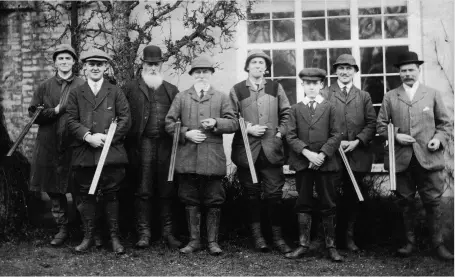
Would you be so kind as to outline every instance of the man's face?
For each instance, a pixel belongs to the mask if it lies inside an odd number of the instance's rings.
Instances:
[[[345,65],[341,64],[336,67],[336,74],[338,78],[338,80],[344,84],[348,84],[352,81],[356,71],[354,67],[350,65]]]
[[[260,57],[256,57],[256,58],[251,59],[248,65],[248,69],[247,67],[250,76],[256,78],[258,78],[263,77],[267,68],[266,60],[265,59]]]
[[[61,53],[57,55],[55,61],[55,65],[57,69],[60,73],[66,74],[69,73],[72,69],[73,65],[75,64],[75,60],[73,58],[71,54],[67,53]]]
[[[103,61],[100,61],[90,60],[86,62],[85,67],[86,65],[87,78],[92,79],[90,80],[96,81],[100,80],[103,76],[103,75],[107,68],[107,62]]]
[[[204,84],[210,83],[210,80],[212,76],[212,72],[210,69],[204,68],[200,68],[202,69],[195,69],[192,73],[192,77],[194,78],[195,82],[195,83],[199,83]]]
[[[318,80],[303,80],[303,83],[302,83],[304,90],[306,96],[310,98],[315,98],[319,93],[322,88],[323,88],[324,84],[322,81]]]
[[[411,87],[412,87],[415,82],[418,81],[420,72],[420,67],[416,64],[406,64],[401,66],[399,71],[400,77],[403,83]]]
[[[161,73],[162,66],[162,62],[143,62],[143,71],[145,74],[154,75],[160,75]]]

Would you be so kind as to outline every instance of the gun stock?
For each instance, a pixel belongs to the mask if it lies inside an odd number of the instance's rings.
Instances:
[[[96,170],[89,190],[89,194],[93,195],[95,193],[104,164],[113,138],[117,127],[117,118],[115,118],[110,125],[105,143],[104,144]]]
[[[43,106],[38,106],[30,121],[29,122],[24,128],[16,141],[10,149],[6,155],[7,156],[11,156],[25,137],[26,134],[28,133],[34,122],[40,114],[44,108]]]
[[[174,177],[175,166],[177,150],[178,146],[179,136],[180,136],[181,122],[179,119],[175,124],[174,129],[173,142],[171,156],[169,169],[168,176],[168,182],[172,182]]]
[[[396,188],[396,176],[395,155],[395,135],[394,126],[392,122],[390,121],[388,125],[388,140],[389,160],[389,172],[390,190],[395,192]]]
[[[243,140],[247,157],[249,167],[252,179],[252,181],[254,184],[258,183],[257,177],[255,169],[251,151],[247,133],[244,119],[239,112],[239,123]]]
[[[364,201],[364,199],[362,195],[357,182],[348,161],[346,156],[341,146],[340,146],[338,150],[340,154],[344,164],[346,168],[350,178],[353,185],[359,201]]]

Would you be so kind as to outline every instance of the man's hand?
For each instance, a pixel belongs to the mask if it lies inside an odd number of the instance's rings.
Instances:
[[[85,140],[90,144],[90,146],[94,148],[103,147],[107,136],[105,134],[97,133],[90,135],[90,134],[86,136]]]
[[[58,104],[54,109],[55,113],[58,114],[59,114],[60,110],[60,104]]]
[[[344,148],[342,144],[342,146],[344,150],[345,153],[353,151],[359,144],[360,143],[359,139],[357,139],[353,141],[344,141],[347,142],[343,145],[345,146]]]
[[[263,136],[268,127],[267,126],[255,125],[254,126],[249,123],[247,125],[247,133],[251,134],[253,136],[258,137]]]
[[[206,138],[206,135],[201,132],[200,130],[190,130],[185,133],[185,137],[194,143],[198,144],[203,142]]]
[[[435,138],[431,139],[433,140],[430,140],[427,146],[429,150],[429,151],[433,152],[439,149],[440,145],[440,140]]]
[[[206,118],[208,119],[201,120],[202,127],[206,130],[208,130],[213,129],[216,123],[217,123],[215,119],[211,118]]]
[[[325,156],[323,153],[316,153],[305,148],[302,152],[302,153],[310,162],[319,167],[323,164]]]
[[[416,142],[415,140],[412,136],[405,134],[396,134],[395,139],[399,144],[406,145],[410,145],[415,142]]]
[[[321,167],[314,165],[311,161],[310,163],[308,168],[310,169],[317,170]]]
[[[282,135],[280,131],[278,131],[275,136],[277,138],[282,139]]]

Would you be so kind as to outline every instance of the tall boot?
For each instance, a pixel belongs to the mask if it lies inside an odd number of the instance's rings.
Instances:
[[[170,248],[175,249],[180,248],[182,244],[180,241],[175,238],[173,234],[172,207],[172,200],[164,199],[163,198],[160,202],[161,213],[162,235],[163,242],[167,244]]]
[[[443,260],[453,260],[454,257],[447,249],[443,244],[442,229],[441,231],[440,220],[441,214],[439,206],[434,206],[426,208],[426,214],[428,227],[429,227],[432,244],[435,250],[437,257]]]
[[[220,208],[212,208],[208,208],[208,209],[206,221],[207,229],[207,236],[209,253],[212,255],[218,255],[222,254],[222,250],[218,244],[218,237],[220,221],[221,212]]]
[[[255,247],[258,250],[262,252],[268,252],[269,250],[261,231],[260,217],[261,213],[261,203],[259,199],[255,197],[250,197],[248,203],[250,214],[251,221],[250,226],[250,227],[254,241]]]
[[[108,223],[109,229],[112,245],[113,252],[116,254],[124,254],[125,252],[124,248],[121,244],[119,238],[119,229],[118,225],[119,209],[119,203],[117,197],[115,193],[105,194],[105,212]]]
[[[199,206],[186,206],[186,213],[190,235],[190,241],[184,248],[180,249],[180,253],[185,254],[189,254],[194,252],[200,250],[201,246],[200,239],[200,231],[201,215]]]
[[[291,259],[296,259],[301,257],[308,253],[310,245],[310,234],[312,221],[312,217],[311,214],[305,213],[298,213],[299,233],[299,247],[293,251],[289,253],[286,254],[285,257]]]
[[[146,248],[150,246],[150,241],[151,235],[150,226],[151,208],[151,204],[148,198],[144,199],[137,197],[136,202],[137,227],[137,231],[139,236],[139,240],[136,244],[136,247],[141,248]]]
[[[348,219],[346,232],[345,234],[346,248],[351,251],[355,252],[359,251],[359,247],[355,244],[354,239],[354,231],[355,225],[357,218],[358,212],[350,212],[348,215]]]
[[[103,244],[102,235],[102,225],[103,227],[102,218],[104,206],[104,201],[103,197],[99,197],[96,206],[95,225],[95,227],[93,237],[95,245],[97,248],[101,248]]]
[[[324,216],[322,220],[325,235],[325,239],[326,247],[328,250],[329,257],[330,257],[332,261],[337,262],[342,262],[343,258],[339,254],[336,249],[335,238],[335,226],[334,219],[335,221],[335,216],[331,215],[333,216]]]
[[[83,195],[85,196],[81,196],[81,202],[77,207],[81,215],[84,226],[84,238],[80,245],[76,246],[74,251],[80,252],[84,252],[90,249],[93,244],[93,236],[95,225],[96,201],[95,196]]]
[[[412,205],[403,207],[403,216],[406,239],[406,241],[407,241],[405,246],[397,250],[397,253],[402,256],[409,256],[413,251],[415,247],[414,221],[415,217],[414,208]]]
[[[51,212],[56,223],[59,228],[59,232],[55,235],[50,244],[55,247],[63,245],[63,243],[69,238],[68,231],[68,221],[67,214],[68,208],[66,196],[65,194],[55,193],[47,193],[51,199],[52,205]]]
[[[272,233],[273,241],[275,245],[282,254],[284,254],[288,253],[292,251],[290,247],[288,246],[282,236],[281,219],[281,199],[269,199],[268,202],[268,213],[271,225],[272,225]]]

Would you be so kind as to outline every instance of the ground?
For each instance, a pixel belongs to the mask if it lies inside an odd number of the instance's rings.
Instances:
[[[40,239],[27,242],[15,243],[4,243],[0,248],[0,275],[153,275],[182,275],[186,276],[197,275],[347,275],[385,275],[454,276],[454,262],[445,262],[438,260],[432,256],[430,251],[421,251],[408,258],[399,258],[394,256],[392,247],[375,247],[357,254],[340,251],[345,257],[345,263],[333,263],[317,251],[311,256],[297,260],[288,260],[275,251],[267,253],[259,253],[252,250],[248,238],[237,238],[237,240],[223,241],[220,246],[225,250],[224,255],[217,257],[212,257],[204,250],[191,255],[180,255],[177,251],[173,251],[162,246],[159,242],[155,242],[150,249],[142,250],[137,250],[132,247],[133,240],[126,240],[127,254],[120,256],[114,255],[108,247],[100,250],[94,249],[84,254],[75,254],[73,249],[80,241],[72,240],[59,249],[47,245],[48,239]]]

